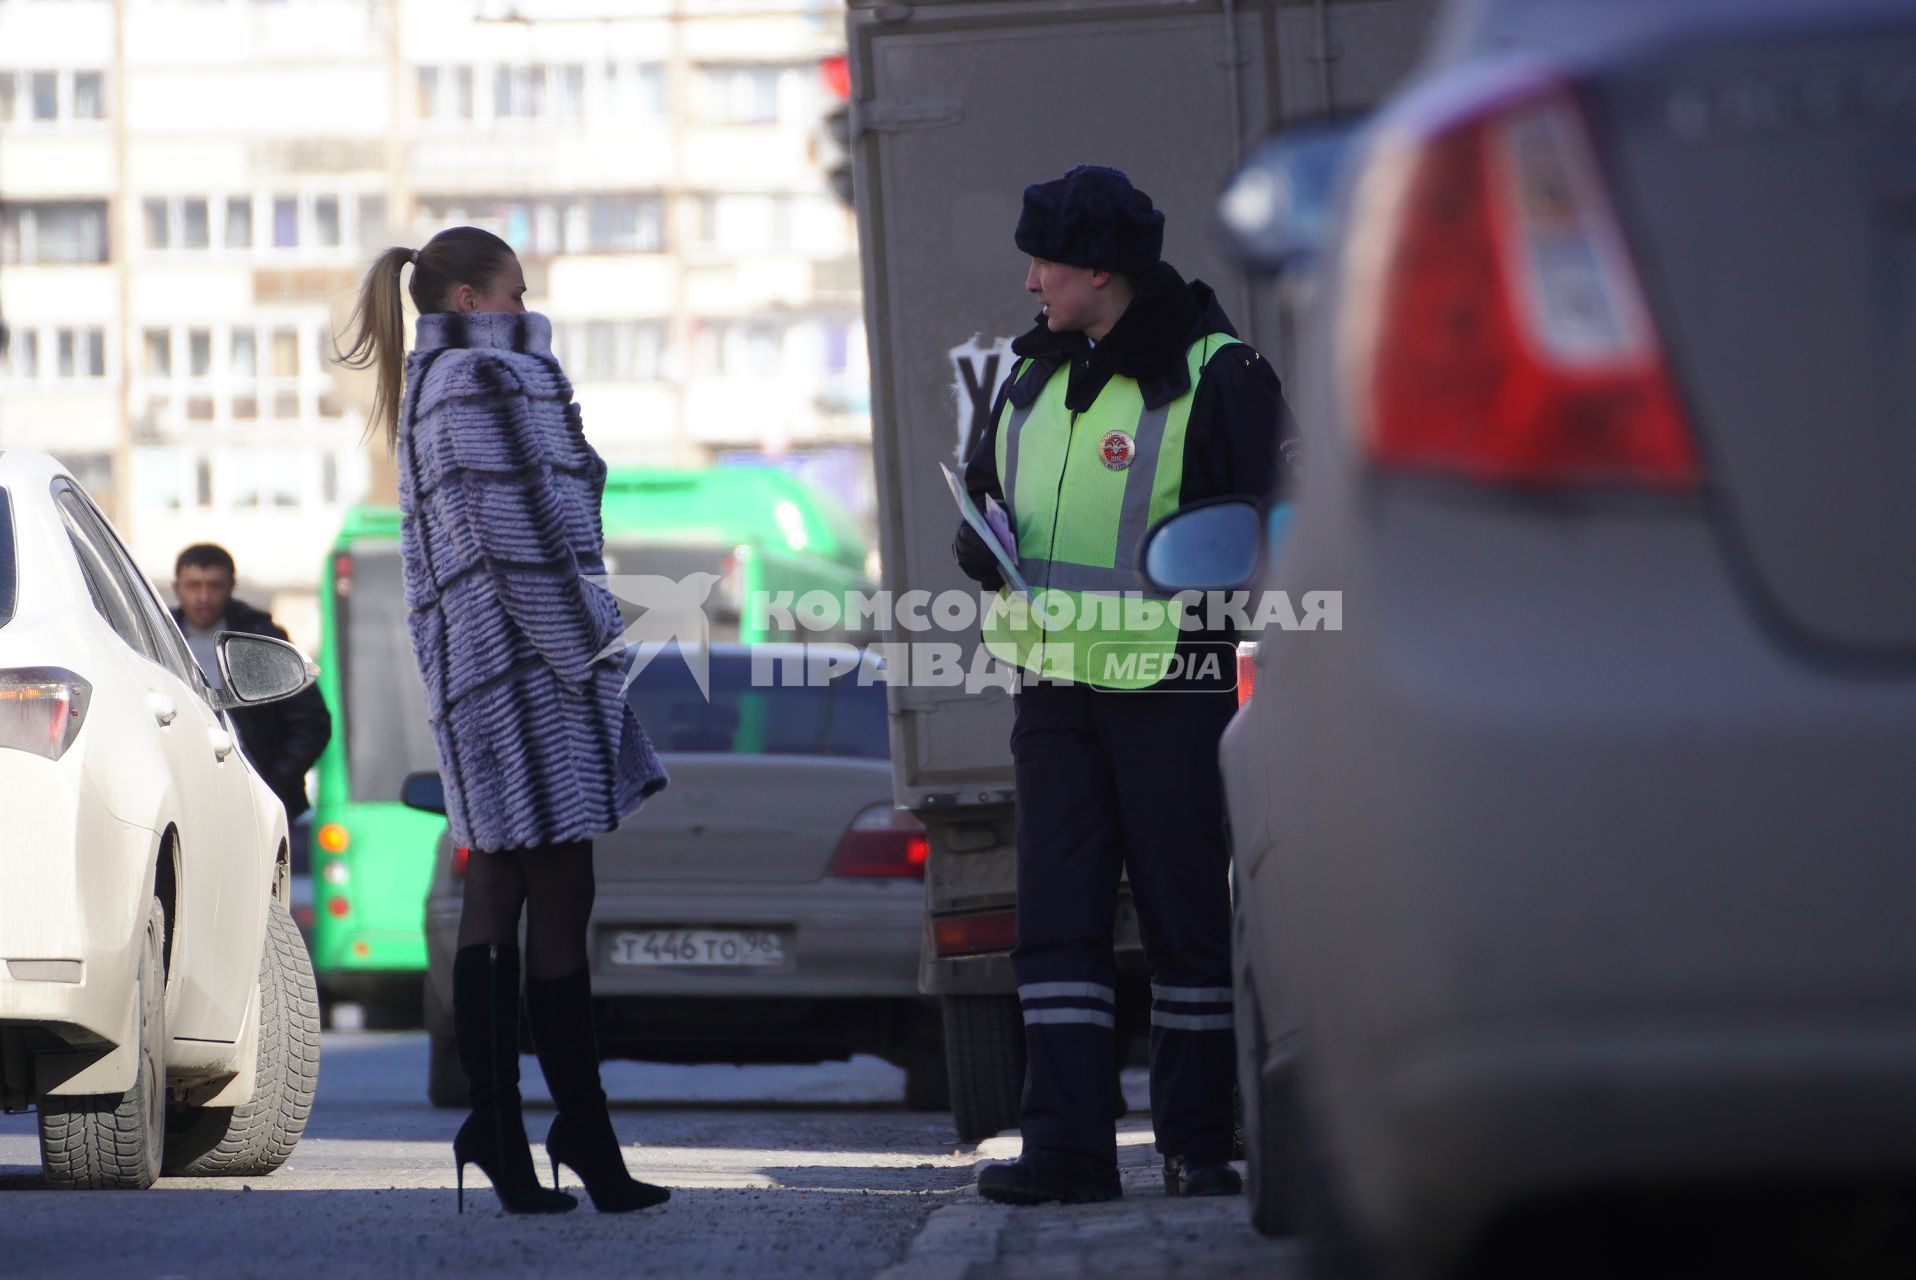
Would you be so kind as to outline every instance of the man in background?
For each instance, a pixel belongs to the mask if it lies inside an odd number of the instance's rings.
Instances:
[[[289,826],[309,808],[304,779],[328,743],[332,726],[329,712],[315,684],[289,699],[229,712],[242,750],[285,806]],[[214,544],[197,544],[184,549],[177,559],[173,589],[180,606],[172,611],[208,684],[217,689],[224,685],[217,659],[216,640],[221,631],[232,631],[287,640],[289,635],[265,612],[235,598],[236,565],[228,551]]]

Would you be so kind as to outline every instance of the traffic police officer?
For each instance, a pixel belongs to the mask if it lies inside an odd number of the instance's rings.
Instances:
[[[1285,412],[1275,371],[1236,335],[1212,290],[1161,261],[1164,215],[1117,169],[1079,165],[1060,179],[1027,187],[1014,241],[1032,259],[1025,287],[1044,305],[1035,327],[1012,344],[1020,361],[999,393],[989,428],[968,459],[965,484],[975,501],[997,497],[1010,511],[1020,573],[1043,608],[1001,596],[985,627],[987,648],[1021,668],[1011,742],[1017,792],[1018,944],[1012,955],[1029,1046],[1020,1159],[982,1169],[977,1184],[985,1198],[1011,1203],[1082,1202],[1119,1197],[1111,1087],[1116,1072],[1114,923],[1121,871],[1128,871],[1152,984],[1151,1109],[1168,1192],[1177,1195],[1235,1195],[1230,917],[1218,740],[1236,705],[1232,633],[1179,634],[1174,620],[1102,610],[1106,593],[1138,592],[1134,558],[1146,526],[1186,504],[1231,495],[1266,498]],[[1003,581],[985,540],[962,524],[953,550],[966,574],[991,589]]]

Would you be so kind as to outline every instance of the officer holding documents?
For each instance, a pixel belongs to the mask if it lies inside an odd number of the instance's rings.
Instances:
[[[990,426],[967,462],[964,487],[982,509],[993,498],[1008,508],[1018,570],[1033,599],[1003,593],[984,629],[988,649],[1021,670],[1011,742],[1017,791],[1018,944],[1013,953],[1030,1057],[1021,1114],[1024,1155],[980,1171],[978,1189],[987,1199],[1018,1204],[1107,1200],[1120,1196],[1110,1083],[1116,1074],[1114,923],[1121,871],[1130,877],[1152,984],[1151,1107],[1167,1192],[1174,1195],[1233,1195],[1233,1066],[1229,883],[1217,743],[1236,706],[1232,632],[1180,632],[1169,610],[1100,608],[1142,588],[1133,566],[1145,529],[1178,508],[1212,497],[1268,498],[1286,413],[1274,369],[1236,336],[1212,289],[1161,261],[1164,215],[1117,169],[1087,165],[1026,189],[1014,242],[1031,260],[1025,287],[1043,306],[1035,326],[1012,345],[1020,360],[998,395]],[[1002,588],[1004,575],[984,538],[962,523],[953,549],[964,572],[987,588]]]

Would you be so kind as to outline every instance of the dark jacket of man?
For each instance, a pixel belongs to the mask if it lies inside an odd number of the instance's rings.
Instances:
[[[316,684],[292,697],[256,707],[231,710],[230,714],[242,750],[285,806],[289,824],[309,809],[303,777],[315,763],[330,739],[332,724],[330,714]],[[235,598],[231,601],[216,629],[289,640],[288,634],[273,621],[270,615]],[[186,625],[182,610],[177,607],[171,612],[184,632]]]

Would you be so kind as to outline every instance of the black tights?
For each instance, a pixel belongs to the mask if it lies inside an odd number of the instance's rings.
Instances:
[[[568,976],[587,967],[587,927],[596,892],[590,840],[573,841],[492,852],[473,849],[468,859],[458,946],[517,943],[522,905],[526,913],[525,971],[530,978],[548,981]]]

